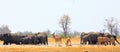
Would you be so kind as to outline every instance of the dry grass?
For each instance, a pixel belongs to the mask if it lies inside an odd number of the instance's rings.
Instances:
[[[85,51],[92,52],[120,52],[120,46],[119,45],[115,46],[109,45],[110,46],[106,46],[100,45],[102,46],[92,45],[79,45],[79,40],[80,42],[79,38],[73,38],[71,39],[73,46],[67,47],[66,46],[58,47],[55,46],[55,43],[53,38],[49,38],[49,45],[48,46],[46,45],[0,45],[0,52],[87,52]],[[64,41],[62,43],[64,44],[66,39],[61,40]]]

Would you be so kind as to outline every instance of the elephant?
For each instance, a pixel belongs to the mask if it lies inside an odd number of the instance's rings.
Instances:
[[[38,34],[36,34],[36,38],[37,37],[40,44],[48,45],[48,37],[46,32],[38,32]]]
[[[15,44],[41,44],[48,45],[48,40],[47,33],[43,32],[39,32],[39,33],[32,35],[26,35],[20,36],[22,35],[16,35],[9,33],[4,34],[0,34],[0,40],[4,41],[3,45],[6,45],[14,43]]]
[[[102,44],[106,45],[111,44],[116,45],[115,42],[115,41],[119,44],[120,44],[117,39],[115,35],[108,34],[102,33],[90,33],[92,34],[86,33],[82,33],[81,36],[81,44],[86,44],[88,41],[88,44],[93,44],[91,45],[95,44],[99,43],[97,44]]]
[[[85,44],[86,45],[89,40],[88,37],[88,35],[86,35],[82,38],[83,40],[81,44]]]
[[[80,40],[81,44],[86,44],[88,41],[88,44],[93,44],[91,45],[96,44],[97,44],[97,39],[99,35],[104,35],[101,33],[82,33],[81,36],[81,42]]]
[[[80,37],[81,39],[80,44],[86,44],[88,40],[88,36],[90,36],[88,34],[83,32],[83,34],[82,32]]]
[[[104,36],[99,36],[98,39],[98,44],[102,44],[106,45],[110,44],[108,45],[116,45],[115,41],[119,44],[120,44],[117,39],[115,35],[108,34],[104,34]]]
[[[88,44],[96,44],[97,42],[98,34],[89,34],[88,39]]]
[[[38,39],[34,36],[27,36],[21,39],[21,44],[39,44],[38,41]]]
[[[119,44],[120,44],[119,41],[118,41],[116,36],[115,35],[107,34],[106,36],[110,39],[109,43],[115,45],[115,41]]]
[[[4,41],[3,44],[4,45],[8,45],[10,42],[11,44],[10,39],[10,35],[8,34],[2,34],[0,38],[0,39]]]
[[[14,43],[15,44],[20,44],[21,42],[21,38],[25,37],[25,36],[13,35],[9,33],[5,33],[7,34],[1,34],[0,36],[0,40],[4,41],[3,45],[6,45]]]
[[[29,35],[21,39],[22,41],[21,40],[22,44],[41,44],[48,45],[48,40],[47,33],[43,32],[39,32],[33,35]]]
[[[116,45],[115,41],[116,41],[114,37],[111,37],[110,40],[110,45],[114,45],[115,46]],[[119,43],[118,42],[118,44],[119,44]]]
[[[32,44],[38,44],[43,42],[39,42],[39,38],[36,36],[32,36],[31,38]]]
[[[98,36],[97,41],[98,46],[99,45],[104,44],[105,46],[108,45],[109,40],[111,40],[106,36]]]
[[[48,45],[48,40],[47,33],[45,32],[39,32],[37,33],[36,33],[32,35],[27,35],[26,37],[22,38],[21,39],[21,44],[41,44]]]

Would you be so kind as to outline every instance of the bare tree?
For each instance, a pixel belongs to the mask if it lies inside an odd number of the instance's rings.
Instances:
[[[104,20],[106,21],[106,22],[105,26],[110,33],[113,34],[118,35],[119,33],[119,29],[118,31],[119,27],[118,26],[119,24],[117,20],[115,18],[111,17],[112,18]]]
[[[118,36],[120,32],[120,28],[118,27],[120,27],[118,23],[113,30],[113,33],[117,36]]]
[[[7,25],[2,25],[0,28],[0,34],[11,33],[11,31]]]
[[[69,27],[71,22],[70,17],[67,15],[65,15],[61,17],[60,22],[59,22],[61,27],[63,30],[63,31],[65,38],[68,33],[68,31],[70,28]]]

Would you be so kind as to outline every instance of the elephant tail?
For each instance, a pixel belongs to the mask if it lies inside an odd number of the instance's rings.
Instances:
[[[115,40],[120,46],[120,42],[116,39]]]
[[[120,45],[120,42],[118,41],[116,36],[113,36],[116,42]]]

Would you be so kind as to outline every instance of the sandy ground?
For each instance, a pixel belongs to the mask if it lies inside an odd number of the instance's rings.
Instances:
[[[0,42],[0,52],[87,52],[85,51],[92,52],[120,52],[120,45],[112,46],[114,45],[106,45],[108,46],[101,45],[97,46],[99,45],[80,45],[79,42],[80,42],[79,38],[73,38],[71,39],[72,43],[72,46],[66,47],[65,44],[66,39],[63,39],[62,42],[62,47],[55,46],[55,43],[53,38],[49,38],[49,45],[13,45],[15,44],[9,45],[2,45],[2,42]]]

